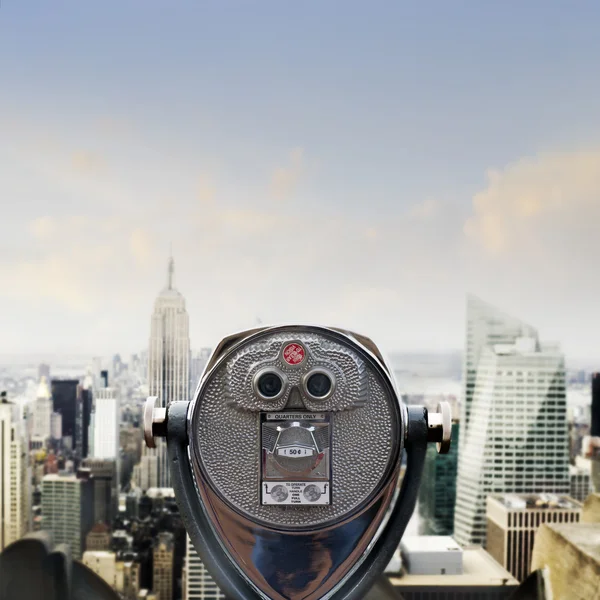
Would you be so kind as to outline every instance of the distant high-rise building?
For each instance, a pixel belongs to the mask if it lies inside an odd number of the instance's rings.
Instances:
[[[140,359],[139,355],[134,353],[130,357],[130,366],[129,370],[130,374],[137,376],[141,375],[140,374]]]
[[[97,387],[105,388],[109,387],[109,379],[108,370],[101,370],[99,379],[100,381],[99,385]]]
[[[458,457],[459,423],[452,423],[452,444],[448,454],[439,454],[433,444],[428,448],[425,463],[423,475],[419,493],[419,500],[420,534],[431,536],[447,536],[452,535],[454,528],[454,514],[456,499],[456,484]]]
[[[28,466],[28,445],[25,433],[19,422],[19,407],[7,400],[6,393],[2,392],[0,396],[0,551],[13,542],[19,539],[29,531],[31,522],[31,495]]]
[[[146,453],[144,448],[140,463],[134,467],[133,476],[138,487],[145,491],[151,488],[158,487],[159,476],[158,475],[158,462],[157,457]]]
[[[568,497],[549,495],[524,495],[510,494],[508,495],[495,495],[487,497],[487,551],[519,581],[523,581],[529,574],[535,536],[540,525],[544,523],[570,523],[579,522],[581,515],[582,505]]]
[[[203,562],[198,555],[188,535],[186,535],[186,552],[185,563],[183,571],[183,600],[211,600],[224,599],[225,595],[221,591],[206,569]]]
[[[94,454],[94,458],[117,460],[119,456],[119,406],[118,389],[107,387],[96,390],[95,399],[94,424],[94,440],[93,444]]]
[[[38,380],[41,380],[43,376],[44,377],[46,378],[46,381],[50,381],[50,365],[44,363],[40,363],[38,367]]]
[[[151,320],[151,329],[148,359],[148,373],[149,395],[159,397],[162,406],[166,407],[173,401],[189,400],[189,368],[190,354],[189,321],[184,298],[174,287],[174,260],[170,258],[168,268],[168,278],[167,285],[156,299]],[[149,487],[168,487],[170,479],[168,468],[166,443],[160,438],[155,449],[149,449],[144,446],[143,455],[148,458],[145,470],[149,478]],[[154,462],[156,467],[147,463]]]
[[[468,345],[477,346],[478,350],[468,349],[470,358],[465,394],[467,407],[463,406],[462,417],[469,420],[466,428],[461,425],[454,534],[460,544],[484,544],[486,533],[485,511],[487,495],[501,493],[545,493],[568,494],[570,490],[568,434],[566,412],[566,391],[564,357],[556,346],[541,345],[537,337],[513,337],[517,332],[535,332],[533,328],[494,313],[490,305],[470,304],[470,310],[475,310],[476,318],[469,317]],[[487,340],[487,345],[481,345],[481,339]],[[477,330],[482,326],[485,336]]]
[[[78,396],[79,380],[73,379],[53,379],[51,383],[51,389],[53,404],[53,411],[61,414],[62,424],[62,439],[66,447],[75,448],[76,425],[78,408]]]
[[[93,519],[95,523],[101,522],[111,526],[118,513],[118,492],[119,488],[118,476],[117,461],[112,459],[101,459],[88,457],[82,461],[82,468],[90,470],[93,490],[93,503],[94,501]]]
[[[126,600],[138,600],[140,589],[140,578],[141,566],[139,562],[133,558],[128,558],[122,561],[122,586],[117,586],[117,590],[123,595]]]
[[[33,410],[33,422],[32,441],[40,441],[45,445],[51,436],[51,427],[52,399],[46,376],[42,374],[37,392]]]
[[[148,381],[149,354],[148,349],[145,349],[140,352],[140,363],[139,372],[140,376],[143,381]]]
[[[583,459],[574,465],[570,465],[569,469],[570,477],[570,491],[569,496],[574,499],[580,502],[584,502],[587,497],[593,492],[590,463],[589,459]]]
[[[65,447],[73,449],[80,458],[88,456],[89,443],[88,436],[92,404],[92,376],[87,376],[82,383],[75,379],[68,379],[62,380],[56,379],[52,380],[51,389],[54,412],[60,413],[62,418],[62,439]]]
[[[199,351],[192,354],[190,369],[190,393],[193,394],[197,386],[212,352],[211,348],[203,348]]]
[[[120,354],[115,354],[113,358],[112,365],[112,371],[113,379],[119,377],[123,370],[124,364],[123,366],[122,360]]]
[[[138,518],[139,514],[139,502],[142,496],[141,488],[135,487],[127,494],[126,499],[126,515],[127,519],[131,519]]]
[[[103,362],[101,357],[93,357],[91,363],[90,368],[92,376],[94,380],[94,387],[101,387],[100,379],[100,375],[102,368],[102,362]]]
[[[600,373],[592,373],[592,395],[591,418],[591,429],[590,434],[591,436],[600,438]]]
[[[600,373],[592,373],[592,409],[590,435],[590,439],[586,440],[584,451],[590,460],[590,466],[592,485],[596,493],[600,493]]]
[[[69,545],[73,558],[81,559],[85,546],[85,539],[93,524],[93,494],[92,479],[70,475],[45,475],[42,484],[42,529],[50,531],[55,544],[65,543]]]
[[[51,423],[51,438],[56,441],[62,439],[62,415],[58,412],[52,412],[50,421]]]
[[[82,458],[89,456],[89,447],[90,443],[89,436],[89,432],[91,417],[93,406],[93,393],[94,379],[89,369],[78,389],[78,396],[75,445],[75,449],[79,457]]]
[[[174,556],[174,537],[172,533],[168,532],[160,532],[155,541],[153,548],[153,591],[160,594],[160,600],[173,600],[173,578]]]
[[[93,408],[90,417],[90,424],[88,430],[88,439],[89,441],[88,456],[93,457],[94,455],[95,430],[95,412]]]

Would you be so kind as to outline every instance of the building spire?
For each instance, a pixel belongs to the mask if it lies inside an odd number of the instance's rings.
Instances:
[[[172,254],[172,244],[170,244],[170,248],[168,266],[168,288],[169,290],[173,289],[174,264],[174,260]]]

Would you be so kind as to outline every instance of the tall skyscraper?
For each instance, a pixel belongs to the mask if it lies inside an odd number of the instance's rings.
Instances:
[[[171,256],[168,265],[168,274],[167,285],[156,299],[151,320],[151,329],[148,358],[148,379],[150,396],[158,396],[162,406],[166,407],[173,401],[188,400],[190,395],[189,384],[190,341],[189,336],[189,321],[183,296],[174,287],[174,262]],[[149,487],[170,487],[170,478],[167,466],[167,449],[165,441],[159,438],[156,449],[148,449],[144,446],[144,455],[142,459],[142,467],[147,474]]]
[[[37,392],[33,410],[33,422],[32,441],[39,442],[45,445],[51,436],[51,415],[53,410],[51,393],[45,375],[42,375]]]
[[[192,355],[190,369],[190,393],[193,394],[212,352],[211,348],[203,348],[198,352],[194,352]]]
[[[94,453],[95,431],[95,412],[93,408],[90,417],[90,424],[88,430],[88,439],[89,441],[88,456],[94,457]]]
[[[428,448],[425,463],[421,485],[419,491],[419,502],[418,506],[420,521],[419,531],[421,535],[430,536],[447,536],[452,535],[454,528],[454,514],[456,499],[456,483],[458,456],[459,423],[452,423],[452,444],[448,454],[438,454],[437,450],[433,444]]]
[[[88,455],[88,435],[92,403],[92,378],[89,376],[84,379],[83,383],[76,379],[52,379],[51,389],[54,411],[61,414],[62,420],[62,436],[63,442],[66,447],[74,450],[81,459]]]
[[[186,550],[185,565],[183,571],[183,600],[213,600],[224,599],[225,597],[206,569],[203,563],[192,544],[188,535],[186,535]]]
[[[476,312],[468,317],[466,388],[462,416],[468,424],[461,427],[454,534],[460,544],[485,544],[486,530],[485,513],[487,496],[491,494],[518,493],[545,493],[568,494],[570,489],[568,435],[566,412],[566,388],[564,358],[557,347],[541,344],[533,328],[495,312],[491,306],[470,300],[469,309]]]
[[[523,581],[529,574],[536,532],[542,523],[570,523],[579,522],[581,515],[582,505],[568,497],[549,495],[522,495],[510,494],[489,496],[487,500],[487,551],[518,580]]]
[[[140,579],[141,565],[135,557],[130,555],[122,564],[122,570],[123,576],[122,589],[117,588],[123,595],[125,600],[138,600],[140,589]]]
[[[53,410],[61,415],[62,423],[62,439],[65,446],[75,450],[75,443],[77,412],[79,380],[73,379],[53,379],[51,383],[51,389],[53,404]]]
[[[94,429],[93,457],[99,459],[106,459],[117,460],[119,456],[119,406],[118,389],[107,387],[98,389],[95,394]]]
[[[118,482],[117,461],[113,459],[106,459],[92,458],[88,457],[82,461],[82,468],[90,471],[93,490],[93,500],[94,504],[93,515],[94,524],[100,522],[105,524],[111,526],[118,513]]]
[[[600,438],[600,373],[592,373],[592,396],[591,419],[591,429],[590,434],[591,436]]]
[[[155,541],[153,549],[153,591],[160,594],[160,600],[173,600],[173,579],[174,551],[175,551],[173,534],[169,532],[160,532]]]
[[[42,483],[42,529],[50,531],[55,544],[63,543],[69,544],[73,558],[80,560],[85,548],[85,539],[93,525],[93,497],[92,480],[89,478],[66,475],[51,474],[44,477]]]
[[[76,427],[75,448],[79,457],[84,458],[89,456],[89,432],[93,402],[93,391],[94,379],[89,369],[78,389],[77,418]]]
[[[22,425],[19,421],[19,408],[7,400],[5,392],[0,395],[0,551],[13,542],[19,539],[28,532],[30,523],[30,502],[31,498],[28,473],[28,463],[27,440]]]

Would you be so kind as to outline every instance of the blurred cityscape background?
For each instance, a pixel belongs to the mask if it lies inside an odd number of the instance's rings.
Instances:
[[[565,556],[589,557],[579,536],[584,522],[599,522],[600,462],[600,377],[592,365],[570,368],[557,343],[547,343],[532,326],[471,295],[466,301],[465,324],[465,346],[462,352],[430,354],[393,353],[389,359],[405,403],[435,408],[441,399],[450,402],[454,414],[452,452],[439,456],[433,446],[429,451],[417,509],[387,575],[404,598],[506,598],[534,571],[544,566],[544,538],[559,533]],[[149,317],[149,345],[131,356],[89,357],[35,357],[6,360],[0,367],[0,551],[30,532],[49,531],[55,544],[68,543],[74,559],[82,561],[115,589],[124,600],[197,600],[223,597],[193,548],[184,530],[165,465],[165,444],[149,451],[143,442],[141,410],[147,395],[158,395],[167,403],[191,397],[212,350],[208,347],[192,349],[185,298],[174,285],[174,259],[168,259],[164,286]],[[586,585],[598,585],[584,578],[579,583],[584,598]],[[598,569],[598,554],[591,560]]]

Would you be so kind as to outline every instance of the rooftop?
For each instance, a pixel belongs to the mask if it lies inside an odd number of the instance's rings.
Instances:
[[[518,586],[518,581],[498,563],[482,548],[478,546],[463,548],[463,573],[459,575],[415,575],[405,574],[400,577],[390,577],[391,584],[398,587],[411,586],[442,586],[446,587],[459,586],[488,586],[503,585]]]
[[[586,464],[588,465],[584,464],[569,465],[569,472],[571,476],[580,475],[591,475],[591,463]]]
[[[115,552],[104,550],[86,550],[83,555],[84,559],[88,556],[88,557],[105,558],[116,558]]]
[[[503,494],[491,495],[491,498],[510,510],[550,509],[565,509],[574,510],[582,507],[581,503],[567,496],[551,494]]]
[[[103,534],[111,532],[109,528],[105,523],[101,522],[97,522],[92,528],[89,533],[97,533],[95,534],[101,533]]]
[[[77,482],[82,481],[74,474],[48,474],[43,477],[42,482]]]
[[[421,552],[425,553],[432,552],[462,552],[461,548],[452,537],[446,536],[408,536],[402,539],[401,546],[402,550],[409,553]]]
[[[175,498],[174,488],[162,488],[154,487],[147,490],[146,495],[151,498]]]

